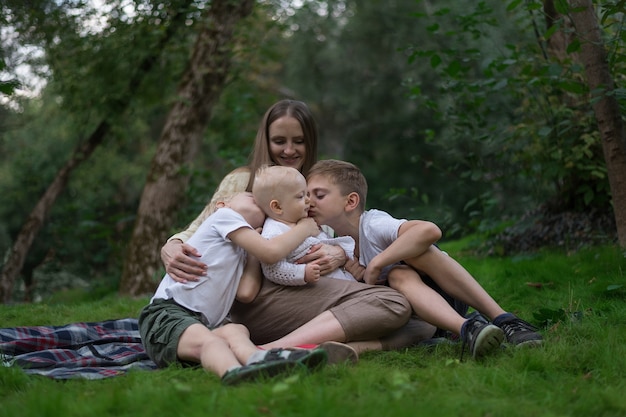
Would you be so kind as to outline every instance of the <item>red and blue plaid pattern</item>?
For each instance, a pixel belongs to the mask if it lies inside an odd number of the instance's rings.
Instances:
[[[73,378],[100,379],[121,375],[132,369],[150,370],[158,368],[148,357],[143,347],[139,333],[137,319],[128,318],[98,322],[81,322],[58,326],[43,326],[4,328],[0,329],[0,358],[3,366],[18,366],[29,374],[43,375],[55,379],[69,379]]]

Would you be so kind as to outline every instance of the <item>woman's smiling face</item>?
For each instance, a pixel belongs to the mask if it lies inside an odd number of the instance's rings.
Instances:
[[[300,122],[296,118],[289,116],[284,116],[275,120],[269,127],[269,148],[272,160],[278,165],[286,166],[301,170],[305,160],[306,150],[304,135]]]

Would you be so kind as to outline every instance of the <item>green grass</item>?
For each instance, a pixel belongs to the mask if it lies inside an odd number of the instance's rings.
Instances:
[[[623,251],[610,247],[593,248],[570,254],[545,251],[534,255],[511,258],[480,258],[463,255],[464,242],[453,242],[442,247],[466,266],[503,307],[536,324],[544,325],[545,346],[537,349],[508,350],[479,362],[468,360],[460,362],[460,346],[441,346],[433,350],[415,348],[397,352],[374,352],[362,355],[359,365],[328,367],[312,375],[298,374],[286,378],[234,387],[223,387],[216,376],[197,369],[170,368],[157,371],[137,371],[121,377],[98,381],[57,381],[26,375],[17,369],[0,368],[0,416],[180,416],[351,416],[626,416],[626,260]],[[60,297],[45,304],[10,306],[0,306],[0,326],[5,327],[24,325],[44,325],[135,316],[148,299],[124,299],[111,295],[95,300],[86,293]]]

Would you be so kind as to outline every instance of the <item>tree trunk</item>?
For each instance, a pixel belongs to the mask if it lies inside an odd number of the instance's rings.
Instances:
[[[0,300],[4,303],[10,302],[14,283],[22,268],[28,252],[37,234],[43,225],[46,217],[54,203],[65,187],[72,171],[89,157],[93,152],[103,141],[110,128],[107,122],[103,121],[86,142],[78,148],[70,159],[59,171],[31,212],[21,229],[9,253],[8,258],[3,268],[0,280]]]
[[[48,214],[54,203],[65,187],[73,170],[90,157],[93,152],[103,141],[110,128],[109,121],[104,119],[86,141],[77,148],[70,159],[58,172],[28,217],[21,229],[8,255],[7,260],[3,267],[0,277],[0,302],[7,303],[11,301],[14,283],[22,269],[27,255],[36,236],[42,227]],[[144,76],[152,69],[165,45],[173,36],[179,27],[185,25],[186,11],[191,0],[187,0],[185,4],[178,8],[175,12],[165,34],[156,47],[153,54],[146,56],[129,82],[126,94],[116,107],[119,114],[123,113],[130,103],[133,96],[139,87]]]
[[[588,87],[592,94],[592,103],[602,141],[604,157],[606,162],[615,218],[620,246],[626,248],[626,137],[618,100],[611,94],[614,90],[614,82],[609,69],[605,47],[601,35],[598,19],[591,0],[570,0],[570,16],[576,29],[576,34],[581,43],[580,57],[585,69]]]
[[[225,83],[230,63],[231,50],[228,46],[232,39],[235,26],[243,18],[251,13],[254,0],[220,0],[212,2],[195,44],[193,54],[178,89],[178,100],[173,106],[168,116],[144,187],[132,236],[125,261],[120,287],[120,294],[135,296],[154,292],[159,278],[154,276],[160,264],[160,249],[166,238],[176,210],[184,198],[189,176],[181,173],[198,148],[211,115],[212,107],[218,99]]]

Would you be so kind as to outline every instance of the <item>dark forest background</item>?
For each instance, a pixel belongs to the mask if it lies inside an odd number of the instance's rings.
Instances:
[[[181,229],[201,211],[224,174],[246,162],[260,118],[271,103],[286,97],[306,101],[316,117],[321,135],[320,157],[350,160],[364,171],[370,186],[368,208],[382,208],[397,217],[428,219],[440,225],[446,240],[474,235],[476,251],[496,256],[531,251],[549,245],[572,251],[583,245],[618,242],[615,213],[621,206],[614,203],[594,100],[601,100],[589,84],[583,58],[585,40],[570,19],[577,2],[557,1],[348,0],[291,2],[264,0],[241,12],[228,43],[228,71],[207,115],[206,126],[190,160],[180,164],[175,172],[188,180],[177,190],[179,203],[168,220],[167,235]],[[207,18],[209,11],[232,16],[236,1],[140,0],[89,2],[66,0],[5,0],[0,10],[0,267],[9,263],[11,251],[31,212],[60,171],[105,123],[106,133],[90,155],[70,172],[29,246],[10,298],[34,300],[61,288],[84,286],[119,287],[146,179],[153,174],[155,153],[168,123],[203,28],[221,30],[219,14]],[[602,93],[616,101],[624,115],[624,2],[598,2],[593,5],[614,86]],[[165,243],[161,235],[156,235],[157,247]]]

